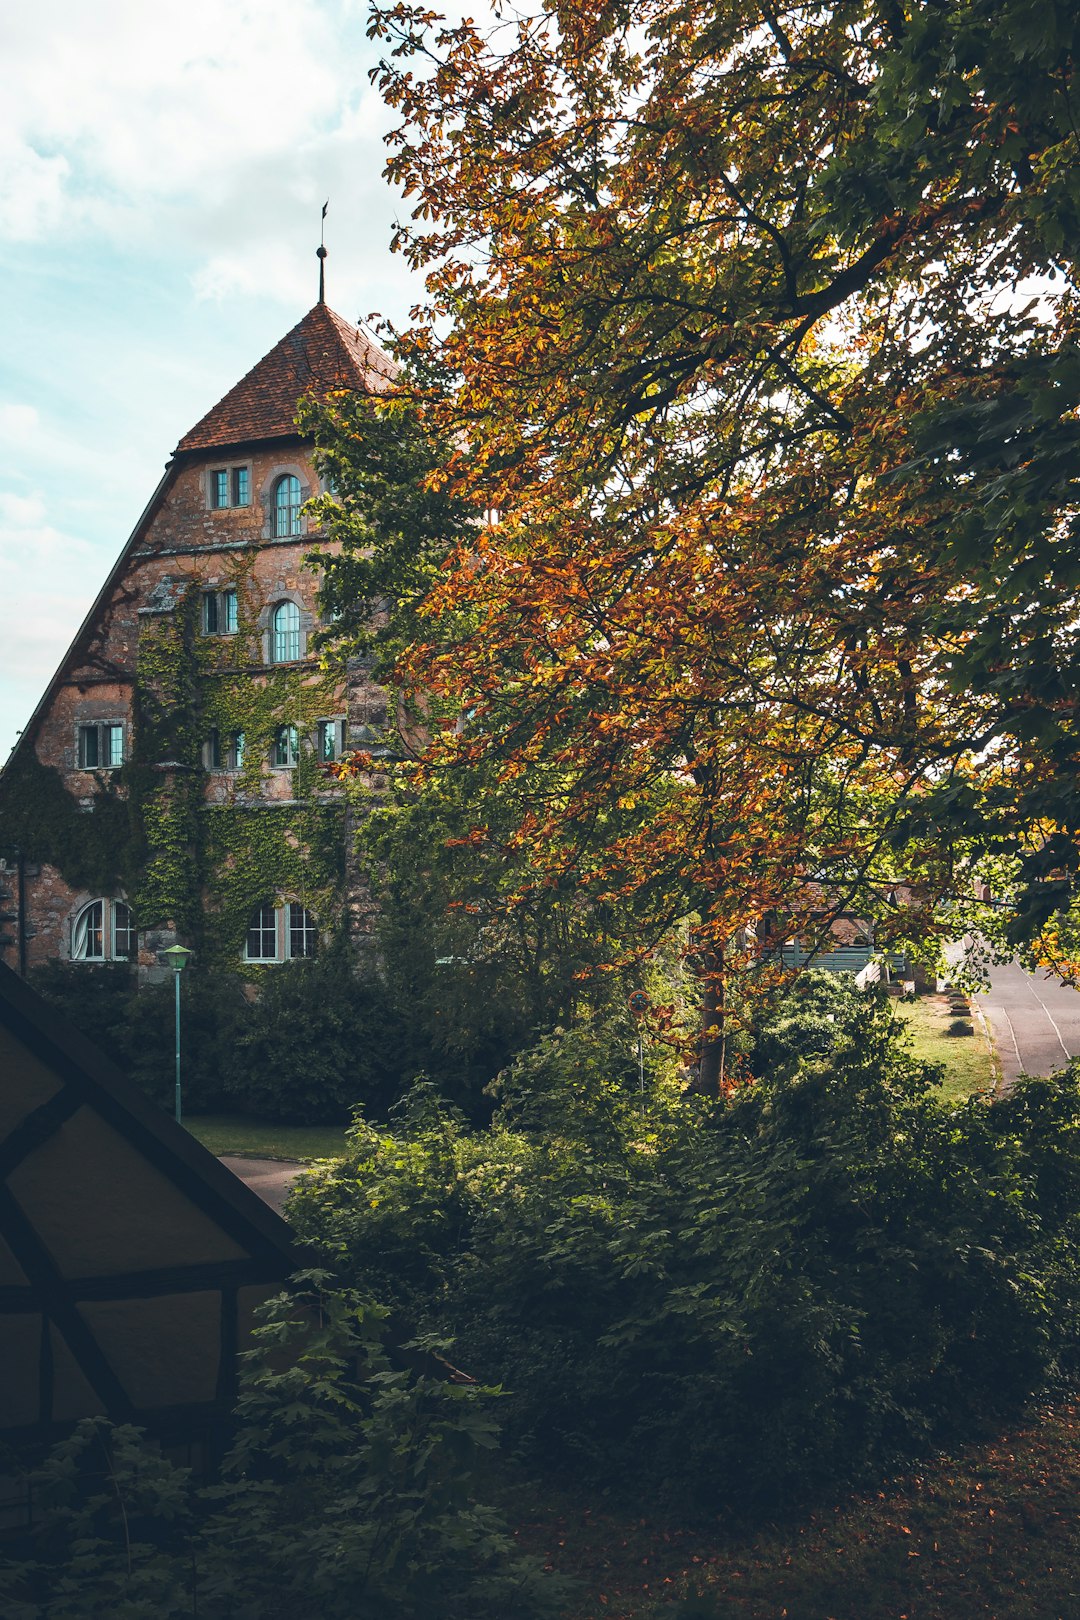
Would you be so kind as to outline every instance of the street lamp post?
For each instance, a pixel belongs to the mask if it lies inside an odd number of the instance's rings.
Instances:
[[[175,1001],[175,1118],[177,1123],[181,1124],[181,1050],[180,1027],[180,984],[181,974],[192,952],[188,949],[179,945],[175,945],[165,950],[162,954],[169,961],[174,973]]]

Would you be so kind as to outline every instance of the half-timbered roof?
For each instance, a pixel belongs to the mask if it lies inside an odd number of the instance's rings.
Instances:
[[[181,1127],[155,1107],[119,1070],[9,969],[0,964],[0,1434],[11,1441],[43,1439],[79,1418],[97,1414],[167,1432],[205,1434],[228,1416],[235,1399],[238,1349],[243,1348],[253,1310],[300,1262],[287,1225]]]

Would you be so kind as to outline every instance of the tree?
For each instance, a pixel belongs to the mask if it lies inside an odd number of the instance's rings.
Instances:
[[[1080,865],[1077,736],[1077,484],[1080,388],[1075,247],[1080,211],[1074,96],[1079,20],[1064,0],[906,4],[876,0],[793,5],[637,0],[632,4],[555,4],[454,27],[409,4],[376,9],[371,29],[392,47],[379,82],[401,118],[387,172],[417,201],[397,244],[427,275],[429,303],[400,345],[413,367],[439,368],[441,387],[414,390],[415,409],[443,448],[426,486],[498,521],[465,525],[432,573],[395,669],[403,683],[468,723],[435,735],[428,770],[483,768],[532,865],[522,893],[568,876],[593,899],[633,903],[643,945],[689,914],[705,993],[705,1082],[716,1083],[725,983],[769,928],[820,940],[838,911],[858,909],[888,942],[956,926],[937,906],[967,899],[978,863],[992,857],[1009,880],[1009,935],[1045,952],[1047,918],[1072,904]]]
[[[519,1052],[562,1021],[623,1002],[631,984],[604,969],[629,954],[627,908],[580,894],[573,872],[529,883],[531,853],[483,761],[429,776],[421,767],[433,734],[458,734],[461,709],[426,686],[399,688],[382,724],[369,726],[368,746],[353,753],[341,772],[351,782],[357,835],[375,908],[375,929],[382,981],[408,1035],[412,1069],[436,1068],[443,1087],[475,1113],[481,1088]],[[348,394],[309,409],[306,422],[316,437],[319,465],[333,492],[319,500],[320,523],[330,542],[317,556],[323,572],[322,598],[332,622],[323,639],[368,661],[377,679],[394,686],[397,664],[420,637],[435,633],[449,662],[475,626],[467,605],[432,624],[425,608],[448,556],[473,544],[485,517],[467,495],[447,494],[434,477],[453,449],[425,420],[416,400],[430,401],[446,388],[437,374],[420,379],[415,370],[397,393],[372,399]],[[486,805],[484,826],[478,824],[477,805]]]

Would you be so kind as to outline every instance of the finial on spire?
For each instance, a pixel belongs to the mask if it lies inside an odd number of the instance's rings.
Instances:
[[[319,304],[325,304],[325,262],[327,255],[324,238],[325,234],[325,220],[328,208],[328,198],[322,208],[321,240],[317,253],[320,262],[319,277]]]

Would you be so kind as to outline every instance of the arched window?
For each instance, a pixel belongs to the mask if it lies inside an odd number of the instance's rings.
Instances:
[[[127,960],[136,952],[136,933],[129,907],[119,900],[97,899],[84,906],[75,918],[72,927],[71,960],[86,961]]]
[[[301,655],[300,612],[296,603],[288,600],[277,603],[271,612],[270,629],[270,661],[274,664],[298,660]]]
[[[277,480],[273,490],[272,527],[273,538],[281,538],[301,534],[301,487],[299,478],[294,475],[285,475]]]
[[[318,925],[312,913],[299,902],[291,901],[276,906],[270,902],[263,903],[252,916],[248,926],[244,958],[250,962],[270,962],[294,959],[310,959],[316,955],[318,940]]]

